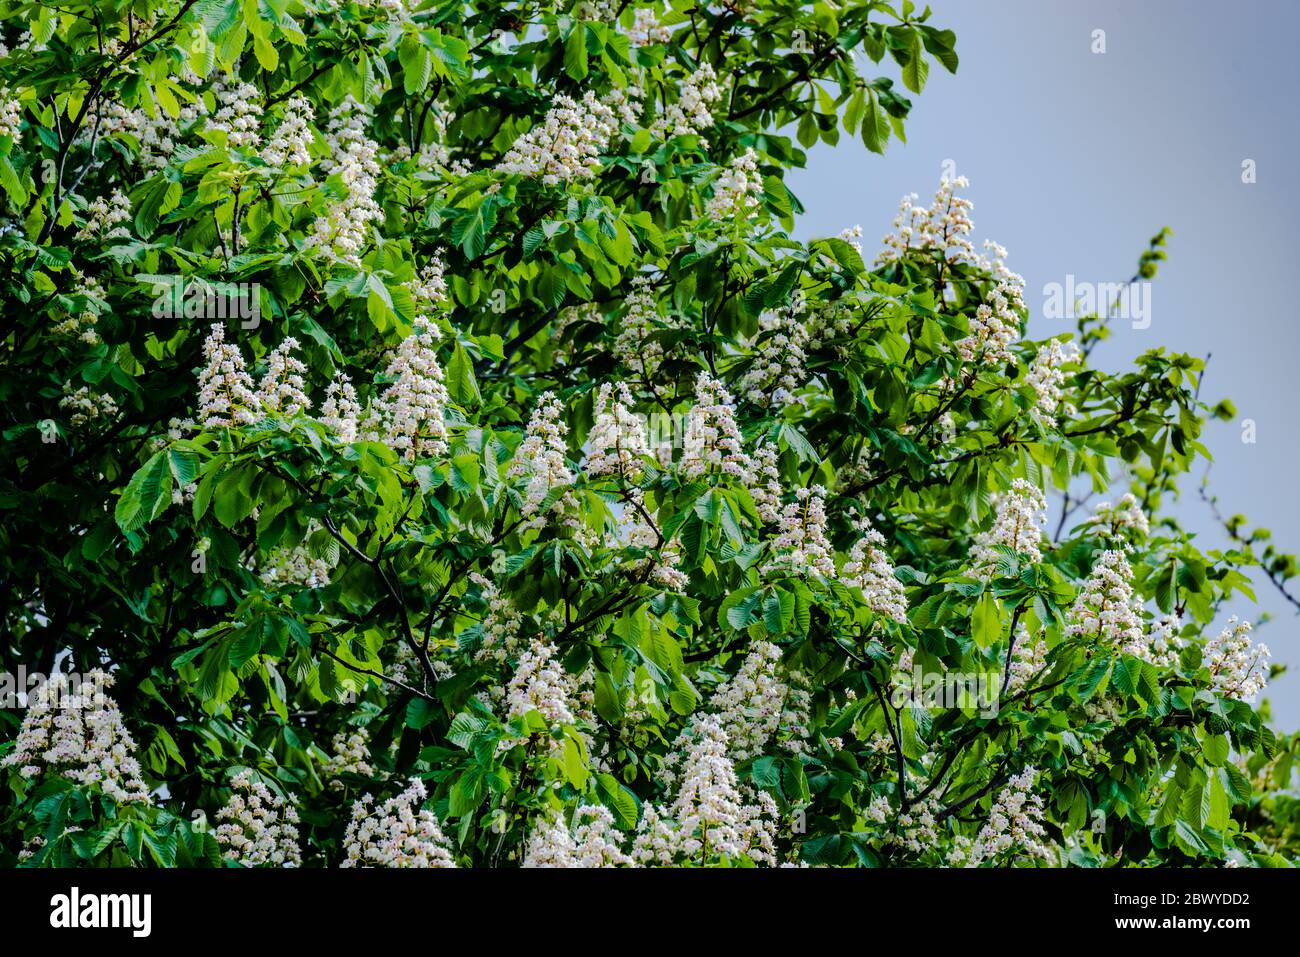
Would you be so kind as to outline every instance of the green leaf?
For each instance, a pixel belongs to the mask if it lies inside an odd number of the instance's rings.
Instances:
[[[1000,640],[1002,629],[1001,612],[999,604],[990,593],[984,592],[975,604],[971,620],[971,637],[980,648],[987,650]]]
[[[928,76],[928,66],[923,55],[921,37],[919,33],[912,30],[909,34],[909,58],[902,68],[902,78],[905,86],[910,90],[916,93],[921,93]]]
[[[160,451],[152,456],[132,477],[116,504],[114,514],[118,526],[125,532],[135,531],[161,513],[170,502],[172,479],[166,452]]]
[[[457,342],[449,363],[447,373],[447,386],[452,399],[464,407],[480,402],[480,395],[474,374],[472,361],[462,345]]]
[[[603,804],[609,809],[621,829],[630,830],[636,826],[639,816],[639,806],[635,795],[612,775],[607,773],[598,773],[596,777],[597,792],[600,796]]]
[[[565,45],[564,58],[565,70],[574,81],[582,81],[589,73],[587,46],[587,30],[584,24],[578,23],[571,32]]]

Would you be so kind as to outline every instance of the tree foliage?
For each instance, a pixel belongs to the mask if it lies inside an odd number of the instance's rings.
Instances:
[[[956,72],[955,37],[910,2],[553,3],[320,0],[51,0],[2,3],[0,176],[5,309],[0,551],[6,669],[115,672],[112,694],[150,796],[137,801],[19,754],[22,711],[2,711],[0,861],[68,865],[637,862],[718,865],[1284,864],[1295,858],[1294,738],[1279,737],[1233,677],[1217,619],[1229,598],[1250,594],[1248,550],[1202,551],[1164,509],[1204,449],[1200,359],[1153,349],[1113,376],[1062,341],[1038,343],[1000,250],[975,251],[956,182],[904,214],[884,255],[869,264],[854,233],[799,243],[789,235],[801,205],[784,181],[816,144],[857,137],[875,153],[897,140],[932,67]],[[1039,497],[1081,487],[1133,495],[1096,519],[1042,530]],[[981,676],[995,701],[922,699],[928,676]],[[231,822],[255,804],[276,820],[255,853],[231,838]],[[1088,351],[1106,329],[1105,317],[1084,318],[1077,339]],[[1148,279],[1163,255],[1163,232],[1139,264]],[[400,826],[424,849],[402,851]]]

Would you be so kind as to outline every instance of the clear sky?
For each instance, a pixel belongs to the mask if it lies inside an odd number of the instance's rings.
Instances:
[[[867,254],[888,231],[902,194],[932,195],[946,159],[970,180],[976,246],[989,237],[1009,248],[1008,266],[1026,277],[1032,339],[1070,330],[1073,321],[1044,318],[1044,285],[1127,280],[1147,240],[1166,224],[1174,234],[1152,292],[1149,328],[1116,323],[1114,337],[1094,352],[1094,362],[1115,371],[1149,347],[1212,356],[1201,398],[1233,398],[1238,421],[1210,424],[1203,438],[1213,454],[1212,486],[1227,514],[1238,512],[1269,528],[1285,550],[1300,550],[1295,409],[1300,409],[1300,324],[1287,313],[1287,287],[1295,281],[1300,194],[1294,182],[1300,158],[1300,61],[1294,47],[1300,32],[1300,3],[1295,0],[1140,0],[931,0],[933,25],[955,30],[961,66],[954,77],[935,64],[907,125],[908,144],[892,141],[886,157],[875,156],[846,134],[834,150],[821,143],[789,184],[808,209],[795,230],[802,237],[831,235],[860,223]],[[1260,608],[1233,607],[1257,620],[1261,609],[1274,617],[1255,632],[1292,671],[1264,691],[1280,727],[1300,728],[1300,618],[1263,577],[1256,574]],[[1226,540],[1195,492],[1201,476],[1189,476],[1178,514],[1206,550]],[[1242,163],[1254,160],[1256,183],[1242,183]],[[1092,53],[1095,30],[1105,30],[1105,53]],[[1243,443],[1243,420],[1253,420],[1256,442]]]

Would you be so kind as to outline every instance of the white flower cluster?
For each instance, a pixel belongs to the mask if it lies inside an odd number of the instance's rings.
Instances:
[[[232,86],[218,80],[213,86],[217,109],[208,122],[207,129],[225,132],[227,147],[256,149],[262,143],[259,129],[262,112],[260,101],[261,95],[257,88],[245,82],[239,82]]]
[[[354,805],[351,819],[345,834],[343,847],[345,858],[339,866],[344,868],[367,867],[451,868],[456,866],[436,816],[430,811],[420,807],[428,795],[424,783],[415,779],[405,791],[372,809],[372,795],[366,795]]]
[[[252,379],[246,369],[243,357],[237,346],[225,343],[225,329],[220,323],[214,323],[203,346],[206,363],[199,376],[199,416],[205,428],[251,424],[258,422],[257,400]]]
[[[644,427],[640,419],[631,411],[634,401],[625,383],[619,383],[616,398],[612,384],[606,383],[599,388],[594,407],[594,422],[587,439],[587,454],[583,467],[587,476],[593,478],[608,476],[628,477],[639,470],[641,457],[649,454]]]
[[[314,139],[311,126],[315,118],[313,107],[306,97],[297,94],[287,101],[282,121],[260,154],[263,160],[273,167],[300,167],[309,165],[311,160],[308,148]]]
[[[670,591],[684,591],[690,578],[678,568],[681,558],[678,543],[674,540],[660,543],[662,536],[661,531],[646,510],[642,491],[634,487],[627,491],[627,503],[617,526],[615,546],[640,548],[652,552],[652,557],[632,563],[628,569],[631,574],[640,575],[650,566],[649,580]]]
[[[300,544],[291,547],[277,546],[269,554],[259,573],[259,580],[265,587],[272,588],[291,585],[309,588],[320,588],[329,585],[332,567],[326,558],[314,556],[305,544]],[[308,533],[314,530],[309,526]]]
[[[305,364],[291,353],[299,347],[298,339],[288,336],[269,354],[267,371],[259,382],[257,399],[267,411],[291,417],[310,408],[310,401],[306,394],[303,376],[307,371]]]
[[[1187,643],[1178,635],[1182,625],[1181,616],[1175,611],[1153,623],[1147,640],[1145,658],[1158,667],[1170,667],[1178,661],[1180,651]]]
[[[993,365],[1010,361],[1012,357],[1010,347],[1019,337],[1020,318],[1018,313],[1025,308],[1021,288],[1009,282],[999,282],[983,303],[977,307],[969,335],[956,343],[957,350],[963,361],[970,363],[979,361]]]
[[[101,340],[95,328],[98,317],[93,302],[104,300],[104,291],[96,279],[78,272],[73,267],[72,271],[76,284],[69,294],[74,297],[83,296],[88,300],[87,306],[77,313],[65,313],[61,311],[56,314],[65,317],[51,329],[51,334],[59,338],[76,339],[88,345],[98,345]]]
[[[795,489],[795,500],[785,505],[778,519],[780,531],[772,543],[772,557],[762,568],[762,575],[810,577],[815,574],[832,581],[836,576],[832,547],[827,537],[827,516],[825,510],[826,488],[819,485],[810,488],[802,487]]]
[[[18,100],[8,87],[0,86],[0,135],[9,136],[15,146],[20,141],[21,137],[22,108]]]
[[[688,480],[697,480],[716,470],[720,470],[722,474],[746,480],[751,470],[751,463],[743,448],[743,441],[734,417],[734,400],[723,383],[702,370],[696,380],[696,401],[688,413],[683,440],[683,451],[680,464],[682,475]]]
[[[916,205],[917,196],[914,192],[902,198],[898,214],[893,223],[895,232],[883,238],[884,248],[876,260],[879,264],[899,259],[914,251],[927,251],[951,262],[974,262],[976,258],[974,247],[968,238],[974,227],[969,215],[974,203],[956,194],[956,189],[966,189],[970,184],[965,177],[945,178],[941,180],[930,208]]]
[[[779,521],[784,490],[780,480],[778,462],[779,450],[774,444],[764,443],[757,446],[749,459],[746,483],[761,521],[766,525]]]
[[[719,685],[711,696],[703,712],[693,716],[674,742],[674,749],[665,756],[658,778],[665,787],[672,788],[679,782],[680,767],[692,745],[704,732],[701,723],[706,716],[716,718],[727,742],[727,756],[732,762],[748,760],[758,756],[780,735],[785,748],[794,753],[802,752],[808,733],[810,696],[800,675],[782,671],[780,649],[771,642],[759,641],[752,646],[737,673]]]
[[[447,303],[448,289],[445,274],[445,263],[441,251],[435,251],[424,265],[406,285],[418,310],[423,313]],[[416,320],[417,325],[421,324],[422,317]],[[430,324],[428,319],[424,319],[422,324]]]
[[[539,179],[546,186],[592,178],[600,167],[599,158],[618,129],[621,120],[635,121],[636,111],[623,94],[604,103],[593,91],[588,91],[580,103],[564,95],[555,96],[555,103],[540,123],[519,137],[496,167],[499,172]]]
[[[866,603],[873,613],[891,619],[900,624],[907,623],[907,602],[903,583],[897,579],[885,548],[885,539],[865,515],[853,522],[859,534],[839,577],[845,586],[860,588]]]
[[[1031,766],[1010,779],[1006,787],[1001,790],[992,807],[989,820],[978,833],[964,860],[965,866],[974,867],[1013,850],[1018,857],[1026,857],[1050,862],[1054,856],[1043,825],[1044,809],[1042,797],[1031,790],[1038,772]]]
[[[537,516],[553,488],[571,484],[574,478],[567,464],[566,443],[567,426],[563,420],[563,405],[552,393],[546,392],[539,399],[538,404],[527,426],[525,436],[517,448],[511,465],[507,473],[507,478],[527,477],[528,481],[521,513],[526,519]]]
[[[769,641],[759,641],[750,649],[738,673],[719,686],[710,699],[709,707],[717,716],[728,743],[728,755],[736,762],[759,756],[783,727],[797,739],[807,735],[799,690],[778,675],[781,657],[780,649]]]
[[[1131,532],[1142,538],[1149,534],[1149,521],[1135,495],[1129,493],[1124,495],[1116,505],[1106,502],[1097,503],[1093,514],[1086,523],[1090,530],[1105,538],[1121,539]]]
[[[717,82],[717,77],[712,67],[707,63],[703,63],[681,84],[678,101],[667,106],[651,127],[651,135],[657,139],[698,134],[713,126],[711,107],[721,99],[722,91]],[[707,142],[702,142],[703,147],[707,148]]]
[[[640,47],[668,43],[671,38],[671,30],[666,26],[660,25],[657,10],[649,7],[643,7],[635,9],[633,25],[627,33],[633,47]]]
[[[384,375],[393,380],[369,410],[361,428],[362,438],[382,442],[411,460],[421,456],[436,457],[446,453],[448,436],[444,410],[449,400],[442,368],[437,357],[438,332],[430,330],[415,332],[403,340],[394,354],[390,356]]]
[[[898,832],[893,839],[894,844],[914,854],[922,854],[936,845],[939,841],[939,815],[942,806],[936,794],[932,794],[912,804],[907,812],[901,813],[897,816]],[[877,813],[885,810],[881,808]]]
[[[1078,346],[1073,342],[1054,339],[1038,350],[1026,375],[1026,381],[1035,394],[1035,409],[1041,414],[1050,418],[1059,414],[1069,416],[1074,414],[1074,407],[1068,403],[1063,404],[1064,394],[1062,388],[1066,378],[1064,366],[1078,361],[1080,357]]]
[[[522,618],[510,599],[499,591],[495,584],[477,572],[470,572],[469,579],[480,588],[487,609],[482,620],[482,639],[474,657],[476,662],[494,661],[502,664],[517,656],[519,647],[519,634],[522,622]]]
[[[594,868],[634,866],[632,858],[621,849],[619,835],[610,812],[602,805],[584,805],[575,810],[572,829],[558,813],[533,830],[529,838],[522,864],[523,868]]]
[[[1114,646],[1124,653],[1144,658],[1149,656],[1149,647],[1141,616],[1141,606],[1132,589],[1133,570],[1121,550],[1108,550],[1103,552],[1091,571],[1069,612],[1066,630],[1067,637],[1081,637],[1097,642]]]
[[[32,779],[44,773],[62,777],[86,786],[98,786],[103,793],[118,803],[143,802],[150,800],[135,753],[135,744],[124,723],[116,702],[102,691],[114,683],[113,675],[97,670],[84,675],[80,687],[72,685],[66,675],[53,674],[32,693],[12,751],[0,759],[0,767],[17,767],[23,778]]]
[[[806,308],[801,299],[789,307],[765,312],[759,317],[759,335],[753,346],[756,351],[753,363],[746,371],[738,384],[739,393],[749,402],[764,407],[785,407],[796,403],[795,391],[808,379],[805,364],[809,328],[802,315]]]
[[[1236,700],[1251,701],[1265,686],[1268,676],[1268,661],[1272,654],[1264,643],[1252,643],[1249,636],[1251,625],[1246,621],[1239,621],[1234,616],[1223,631],[1205,644],[1204,659],[1211,673],[1215,689],[1225,697]]]
[[[970,557],[975,576],[987,579],[992,577],[995,564],[1001,556],[994,546],[1006,546],[1015,552],[1028,555],[1032,563],[1041,561],[1042,528],[1046,523],[1046,499],[1042,491],[1024,479],[1015,479],[1009,492],[998,499],[994,523],[989,530],[976,535]]]
[[[361,251],[366,247],[370,225],[383,218],[383,212],[375,198],[380,170],[377,158],[378,146],[366,133],[370,118],[369,110],[349,95],[331,113],[325,139],[330,153],[320,164],[326,175],[338,175],[347,191],[346,197],[331,203],[313,225],[312,242],[347,263],[359,264]]]
[[[322,405],[319,421],[336,434],[341,443],[348,444],[356,441],[361,410],[354,387],[346,374],[339,372],[336,378],[327,388],[326,396]]]
[[[111,396],[93,391],[85,385],[74,389],[71,382],[64,382],[64,394],[59,403],[59,408],[70,412],[70,425],[75,428],[83,427],[100,418],[111,418],[117,415],[118,406]]]
[[[1023,621],[1018,627],[1015,637],[1015,646],[1013,652],[1006,692],[1009,696],[1014,696],[1028,689],[1032,680],[1041,673],[1046,664],[1047,655],[1049,650],[1042,630],[1035,636],[1031,637]]]
[[[711,219],[725,221],[741,218],[758,205],[758,197],[762,190],[762,183],[758,169],[757,155],[751,147],[732,160],[713,184],[713,192],[706,204],[705,213]]]
[[[341,731],[335,735],[332,742],[333,753],[322,768],[323,776],[333,779],[344,773],[348,773],[368,777],[375,775],[376,771],[369,761],[369,734],[365,728],[359,728],[348,735]],[[331,779],[331,787],[342,788],[341,782]]]
[[[727,738],[718,715],[706,715],[696,723],[696,735],[684,757],[681,786],[668,809],[646,804],[630,855],[641,865],[668,865],[689,861],[707,862],[722,856],[734,861],[747,858],[759,864],[775,865],[776,804],[766,792],[758,791],[755,804],[746,804],[738,786],[733,762],[727,755]]]
[[[131,220],[131,203],[127,196],[116,187],[108,200],[101,196],[93,200],[87,208],[88,219],[76,235],[76,240],[110,240],[130,237],[130,231],[122,224]]]
[[[555,656],[555,646],[536,638],[521,655],[516,669],[506,688],[507,720],[538,710],[548,727],[576,722],[572,701],[578,692],[580,678],[567,673]]]
[[[138,145],[138,159],[143,168],[154,169],[165,166],[175,151],[181,136],[180,127],[191,123],[208,112],[202,97],[196,97],[194,103],[182,105],[179,118],[174,119],[160,108],[152,118],[141,109],[129,109],[118,101],[109,102],[100,114],[100,133],[106,137],[116,134],[124,134],[134,139]]]
[[[663,344],[649,339],[657,330],[671,326],[659,313],[657,303],[649,279],[643,275],[632,279],[632,288],[626,299],[626,313],[620,322],[619,332],[613,345],[613,352],[618,361],[626,368],[639,372],[642,382],[651,382],[664,358]]]
[[[217,820],[221,822],[214,832],[215,840],[224,847],[223,858],[249,867],[268,865],[280,867],[296,867],[302,863],[298,843],[298,815],[294,805],[272,791],[246,768],[231,778],[231,795],[225,806],[216,813]]]

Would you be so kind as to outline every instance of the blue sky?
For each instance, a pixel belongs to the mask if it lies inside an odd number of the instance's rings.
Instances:
[[[989,237],[1009,248],[1009,266],[1026,277],[1032,339],[1067,331],[1073,322],[1045,318],[1043,289],[1048,283],[1121,281],[1131,275],[1140,250],[1163,225],[1173,229],[1168,258],[1151,292],[1151,326],[1142,330],[1123,322],[1093,356],[1099,365],[1116,371],[1149,347],[1212,356],[1201,397],[1234,399],[1238,421],[1211,424],[1203,438],[1215,457],[1211,483],[1226,513],[1243,512],[1287,550],[1300,549],[1300,505],[1296,502],[1297,429],[1291,416],[1300,405],[1300,324],[1287,314],[1300,203],[1294,167],[1300,158],[1300,114],[1294,103],[1300,72],[1293,39],[1300,34],[1300,4],[1290,0],[1244,0],[1231,4],[1167,0],[932,0],[932,24],[955,30],[961,65],[955,77],[935,65],[923,94],[915,97],[906,146],[893,140],[886,157],[875,156],[847,135],[835,149],[820,145],[789,182],[807,209],[796,230],[801,237],[832,235],[848,225],[862,225],[864,252],[873,253],[904,193],[933,194],[945,159],[970,180],[976,245]],[[1256,576],[1260,606],[1232,608],[1257,620],[1261,610],[1274,616],[1255,633],[1292,671],[1265,690],[1278,724],[1289,731],[1300,727],[1300,618],[1261,576]],[[1196,494],[1199,475],[1190,477],[1177,513],[1205,550],[1225,540]],[[1256,183],[1242,183],[1242,162],[1255,163]],[[1105,30],[1106,53],[1092,53],[1095,30]],[[1254,420],[1256,442],[1242,442],[1244,419]]]

